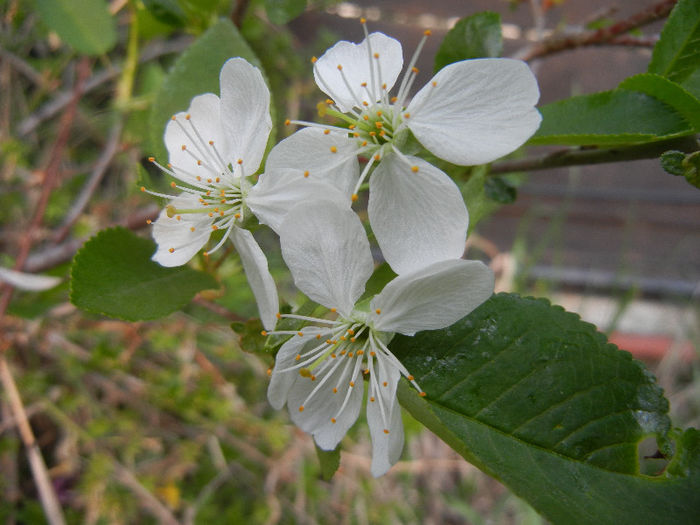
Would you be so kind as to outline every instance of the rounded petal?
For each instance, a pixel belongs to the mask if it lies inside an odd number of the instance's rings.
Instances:
[[[280,226],[280,238],[283,257],[292,274],[296,286],[311,299],[329,308],[336,308],[347,317],[364,291],[365,285],[373,270],[373,260],[365,231],[357,215],[347,207],[340,207],[329,201],[320,201],[313,204],[301,204],[292,209]]]
[[[157,250],[151,259],[166,267],[180,266],[188,262],[207,242],[211,234],[211,226],[214,220],[205,213],[190,213],[176,214],[169,218],[166,208],[160,213],[158,218],[153,225],[152,235],[158,246]],[[183,193],[170,201],[169,205],[176,209],[197,209],[201,207],[197,196],[187,193]]]
[[[40,275],[21,272],[6,268],[0,267],[0,283],[5,283],[19,290],[34,291],[43,291],[54,287],[60,283],[62,279],[54,276]]]
[[[227,134],[231,144],[231,157],[224,159],[233,163],[242,158],[245,175],[251,175],[257,171],[263,157],[272,125],[270,114],[270,93],[260,70],[241,58],[232,58],[225,63],[220,72],[221,106],[221,117],[223,129]]]
[[[212,148],[208,141],[213,141],[221,156],[229,153],[229,144],[221,124],[221,106],[219,97],[210,93],[197,96],[193,98],[187,111],[178,113],[167,123],[164,138],[165,144],[169,154],[169,162],[178,178],[185,182],[191,183],[195,182],[197,176],[211,176],[208,166],[218,170],[221,166],[219,160],[214,158]]]
[[[407,335],[412,335],[419,331],[439,329],[449,326],[468,314],[492,295],[494,287],[494,277],[492,271],[481,262],[458,259],[439,262],[415,272],[398,276],[386,285],[382,292],[373,298],[370,309],[370,318],[376,330],[388,332],[397,332]]]
[[[268,330],[272,330],[276,323],[276,315],[279,311],[279,300],[274,280],[269,271],[266,257],[250,231],[233,226],[231,234],[231,238],[239,254],[248,282],[255,297],[263,326]]]
[[[307,172],[310,179],[320,179],[334,185],[342,192],[349,196],[351,195],[359,176],[359,165],[357,157],[358,144],[346,135],[336,132],[325,133],[320,128],[305,128],[296,132],[279,143],[269,153],[265,167],[266,173],[275,173],[283,170],[294,169],[303,174]],[[330,149],[335,148],[335,153]]]
[[[360,412],[364,390],[360,371],[355,371],[353,360],[347,359],[345,363],[339,363],[326,374],[318,374],[315,380],[299,376],[288,392],[288,407],[291,418],[296,425],[306,432],[312,433],[317,444],[322,450],[333,450],[356,420]],[[349,386],[350,381],[354,381],[354,386]],[[337,358],[338,362],[344,358]],[[334,386],[338,392],[333,391]]]
[[[358,45],[347,41],[340,41],[324,53],[314,64],[314,78],[318,87],[334,100],[339,109],[344,112],[348,112],[354,107],[360,107],[363,100],[372,103],[380,101],[383,83],[387,92],[391,90],[403,66],[403,55],[401,45],[398,41],[381,33],[377,32],[371,34]],[[363,87],[363,82],[368,87]]]
[[[282,221],[290,209],[302,202],[309,202],[309,206],[320,200],[331,200],[340,207],[349,207],[351,203],[350,199],[335,187],[322,181],[304,177],[301,171],[290,169],[278,169],[273,171],[268,171],[260,176],[256,185],[250,190],[246,199],[246,204],[256,216],[261,223],[269,226],[278,233]]]
[[[538,129],[541,119],[540,114],[534,107],[540,97],[536,79],[527,65],[522,61],[510,59],[474,59],[450,64],[437,73],[430,82],[419,91],[408,106],[407,111],[411,116],[405,121],[415,136],[424,146],[438,157],[458,165],[474,165],[488,163],[517,149]]]
[[[396,389],[401,373],[385,359],[378,359],[374,369],[377,374],[377,388],[370,387],[370,392],[367,402],[367,419],[371,437],[373,450],[372,455],[371,472],[374,477],[378,477],[386,473],[399,458],[403,449],[404,439],[403,423],[401,417],[401,409],[396,397]],[[379,396],[381,396],[382,407],[379,404]]]
[[[396,153],[390,153],[380,163],[371,176],[368,209],[370,222],[385,259],[397,274],[411,272],[440,260],[457,259],[463,254],[468,226],[468,213],[458,187],[445,173],[418,157],[406,156]]]
[[[296,380],[301,378],[298,370],[286,370],[295,365],[297,355],[303,352],[313,345],[317,344],[316,334],[320,333],[324,334],[328,331],[319,330],[312,327],[304,328],[304,336],[293,336],[282,345],[276,356],[274,366],[268,387],[267,394],[269,402],[274,409],[281,409],[287,402],[289,391]]]

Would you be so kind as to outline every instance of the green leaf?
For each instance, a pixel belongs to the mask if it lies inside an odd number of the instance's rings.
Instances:
[[[403,406],[473,464],[502,481],[554,523],[568,525],[694,523],[700,510],[700,433],[691,429],[675,442],[676,453],[665,474],[653,477],[639,474],[638,443],[647,436],[656,436],[664,452],[668,452],[668,403],[651,374],[628,353],[620,351],[590,324],[542,299],[522,298],[512,294],[497,294],[460,322],[444,330],[420,333],[413,337],[395,336],[390,347],[428,395],[423,399],[405,382],[400,383],[399,398]]]
[[[49,28],[57,33],[62,40],[80,53],[91,55],[100,55],[110,50],[116,44],[116,22],[109,12],[107,2],[103,0],[36,0],[37,11],[43,23]]]
[[[154,319],[166,316],[187,304],[197,292],[207,289],[218,288],[218,284],[212,276],[185,266],[166,268],[150,260],[157,246],[151,241],[137,236],[125,228],[118,227],[101,231],[84,245],[75,256],[71,271],[71,302],[79,308],[92,312],[131,321]]]
[[[167,153],[163,144],[163,136],[166,124],[173,114],[187,109],[191,100],[195,96],[209,92],[219,94],[219,75],[221,67],[229,58],[240,56],[259,68],[259,61],[233,24],[228,19],[221,19],[197,39],[177,60],[165,79],[156,96],[149,118],[149,131],[151,148],[157,158],[167,160]]]
[[[643,93],[624,89],[618,89],[594,94],[573,97],[546,105],[539,108],[543,118],[542,124],[529,143],[534,144],[599,145],[632,144],[666,139],[693,133],[693,128],[677,111],[656,98]]]
[[[700,68],[698,68],[680,84],[687,91],[692,94],[695,98],[700,99]]]
[[[447,33],[436,55],[434,68],[436,72],[447,65],[461,60],[479,58],[500,56],[502,51],[502,40],[500,14],[492,12],[482,12],[463,18]]]
[[[663,102],[671,107],[692,125],[695,131],[700,130],[700,101],[680,85],[661,76],[647,73],[633,76],[626,79],[619,85],[619,88],[637,91],[651,96]]]
[[[487,177],[484,184],[484,194],[490,199],[500,204],[509,204],[515,202],[517,195],[517,188],[509,183],[502,177]]]
[[[675,150],[663,152],[660,158],[661,167],[668,173],[675,176],[684,176],[683,162],[685,159],[685,153]]]
[[[326,481],[330,481],[335,473],[338,469],[340,464],[340,447],[336,447],[336,449],[329,451],[322,450],[317,446],[315,446],[321,469],[321,478]]]
[[[680,0],[672,11],[661,33],[661,37],[654,48],[648,69],[648,73],[655,73],[666,77],[675,82],[682,82],[700,68],[700,0]]]
[[[660,158],[662,168],[667,172],[675,176],[683,176],[689,183],[697,188],[700,188],[700,152],[697,151],[689,154],[674,150],[663,153]]]
[[[477,166],[472,168],[470,176],[466,183],[462,184],[460,189],[469,213],[469,235],[479,223],[479,222],[493,213],[500,207],[500,204],[488,196],[486,188],[488,183],[489,176],[487,166]]]
[[[143,0],[143,3],[146,9],[159,21],[172,26],[180,26],[184,25],[187,19],[186,14],[179,4],[174,0]]]
[[[307,0],[265,0],[265,7],[268,18],[273,24],[284,24],[299,16],[305,9],[307,5]]]

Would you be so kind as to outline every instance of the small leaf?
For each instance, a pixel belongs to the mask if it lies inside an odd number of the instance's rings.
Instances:
[[[501,177],[487,177],[484,184],[484,194],[490,199],[500,204],[510,204],[516,201],[517,195],[517,189]]]
[[[168,159],[163,143],[163,136],[166,124],[173,114],[187,109],[191,100],[195,96],[209,92],[219,94],[219,74],[222,66],[229,58],[238,56],[244,58],[259,68],[259,61],[233,24],[229,20],[223,19],[212,26],[193,43],[176,61],[173,67],[164,80],[156,96],[149,118],[149,127],[151,148],[157,158]]]
[[[644,93],[653,97],[663,102],[671,107],[686,119],[693,127],[695,131],[700,130],[700,101],[694,96],[678,84],[658,75],[646,73],[633,76],[626,79],[619,85],[619,88],[632,90]]]
[[[696,0],[680,0],[675,6],[662,30],[660,38],[653,50],[652,57],[648,69],[648,73],[656,73],[676,82],[681,83],[700,68],[700,2]]]
[[[285,24],[303,13],[307,5],[307,0],[265,0],[265,7],[268,18],[273,24]]]
[[[436,55],[434,68],[436,72],[447,65],[461,60],[500,56],[502,51],[502,40],[500,14],[492,12],[481,12],[476,14],[463,18],[447,33]]]
[[[336,449],[329,451],[322,450],[317,446],[315,446],[321,469],[321,478],[326,481],[330,481],[335,473],[338,469],[340,464],[340,447],[336,447]]]
[[[79,308],[92,312],[131,321],[154,319],[166,316],[187,304],[197,292],[207,289],[218,288],[218,284],[212,276],[192,269],[186,266],[166,268],[150,260],[157,247],[152,241],[138,237],[127,229],[119,227],[104,230],[86,242],[74,258],[71,273],[71,302]]]
[[[231,324],[231,328],[240,338],[240,343],[241,349],[248,353],[263,354],[267,353],[265,349],[266,338],[262,335],[263,327],[260,319],[251,319],[244,322],[235,322]]]
[[[573,97],[546,105],[540,108],[543,119],[542,124],[529,143],[534,144],[601,145],[630,144],[648,142],[681,136],[693,133],[693,128],[687,120],[675,110],[656,98],[643,93],[624,89],[618,89],[594,94]]]
[[[106,0],[36,0],[36,8],[43,23],[49,28],[57,33],[61,39],[80,53],[91,55],[100,55],[110,50],[116,44],[116,20],[110,15]]]
[[[664,451],[669,430],[668,403],[652,375],[628,353],[620,351],[591,325],[545,300],[498,293],[458,323],[444,330],[420,333],[414,337],[396,336],[389,346],[428,395],[421,399],[405,381],[400,384],[399,399],[406,409],[472,463],[502,481],[555,524],[576,525],[662,523],[693,524],[700,511],[700,457],[697,431],[690,430],[675,442],[676,452],[665,475],[654,477],[639,474],[638,443],[647,436],[655,436]]]

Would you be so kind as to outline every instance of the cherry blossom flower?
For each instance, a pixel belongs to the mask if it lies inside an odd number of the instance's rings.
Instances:
[[[374,265],[365,231],[357,215],[347,208],[328,201],[320,201],[311,206],[297,206],[290,211],[280,227],[282,253],[298,288],[310,298],[336,313],[336,319],[323,319],[290,314],[280,315],[310,324],[296,332],[275,331],[269,334],[288,334],[292,336],[279,350],[268,390],[268,398],[273,407],[280,409],[286,404],[292,419],[301,429],[312,434],[320,449],[333,450],[358,417],[363,399],[363,380],[367,382],[367,416],[373,447],[371,472],[375,476],[383,475],[398,459],[403,447],[403,429],[396,391],[399,378],[403,375],[422,393],[414,378],[390,351],[388,345],[395,333],[414,335],[417,331],[439,329],[451,325],[478,306],[493,293],[493,274],[482,262],[457,259],[439,261],[417,271],[400,275],[387,284],[378,295],[360,300]]]
[[[525,62],[509,59],[480,59],[460,61],[444,67],[408,103],[408,97],[418,72],[415,63],[429,33],[424,35],[393,96],[389,94],[395,86],[403,65],[402,47],[398,41],[381,33],[368,34],[363,21],[366,38],[359,44],[343,41],[337,43],[318,59],[313,58],[315,83],[330,97],[321,111],[344,122],[348,128],[301,121],[287,121],[307,127],[279,143],[278,153],[299,169],[313,171],[324,164],[329,167],[325,173],[357,170],[357,156],[369,159],[349,191],[346,177],[339,186],[354,200],[370,173],[368,212],[372,229],[388,263],[399,274],[442,260],[458,258],[462,255],[468,226],[468,213],[458,187],[444,172],[415,155],[420,148],[412,137],[436,157],[458,165],[476,165],[490,162],[513,151],[523,144],[538,128],[541,118],[534,106],[540,96],[536,80]]]
[[[170,186],[181,192],[176,196],[141,190],[170,200],[153,225],[153,235],[158,247],[152,259],[164,266],[178,266],[186,263],[207,244],[213,232],[222,231],[220,239],[205,254],[214,253],[230,238],[237,249],[245,272],[258,304],[263,325],[267,328],[274,327],[279,304],[276,288],[264,254],[248,228],[258,221],[275,229],[289,208],[301,201],[322,196],[330,198],[339,193],[327,184],[308,179],[293,170],[276,170],[275,174],[262,174],[255,185],[251,177],[259,170],[272,125],[270,115],[270,94],[260,71],[242,58],[232,58],[225,63],[220,72],[221,97],[213,94],[205,94],[194,97],[187,111],[175,114],[166,127],[164,139],[169,155],[169,162],[165,167],[152,158],[148,159],[174,179]]]

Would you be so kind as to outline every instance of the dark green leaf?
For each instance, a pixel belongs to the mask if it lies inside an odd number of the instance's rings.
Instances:
[[[660,161],[663,169],[672,175],[685,177],[688,183],[700,189],[700,152],[697,151],[693,153],[687,154],[680,151],[667,151],[661,155]]]
[[[138,237],[127,229],[119,227],[102,231],[85,243],[74,258],[71,273],[71,302],[81,309],[131,321],[153,319],[163,317],[179,309],[190,301],[196,292],[207,289],[218,288],[218,284],[212,276],[185,266],[166,268],[150,260],[157,247],[152,241]]]
[[[471,169],[471,173],[467,182],[461,186],[461,190],[469,215],[469,232],[470,234],[480,221],[487,217],[498,209],[500,204],[494,200],[487,197],[486,190],[487,179],[489,178],[487,166],[478,166]]]
[[[163,145],[163,136],[166,124],[173,114],[187,109],[191,100],[194,96],[209,92],[219,94],[219,75],[221,67],[229,58],[239,56],[244,58],[256,66],[260,67],[258,59],[232,23],[228,20],[222,19],[211,27],[188,48],[177,60],[165,79],[155,98],[149,119],[151,149],[159,159],[167,159],[167,153]]]
[[[491,12],[481,12],[462,19],[447,33],[441,45],[435,58],[434,70],[438,71],[447,65],[461,60],[479,58],[500,56],[502,51],[502,40],[500,14]]]
[[[654,48],[651,61],[647,72],[659,74],[679,83],[683,81],[700,68],[700,0],[680,0],[671,13],[661,33],[661,37]]]
[[[268,18],[273,24],[284,24],[300,15],[305,9],[307,4],[307,0],[265,0],[265,7]]]
[[[49,28],[57,33],[61,39],[80,53],[91,55],[100,55],[110,50],[116,44],[116,20],[110,15],[106,0],[36,0],[37,11],[43,23]]]
[[[668,404],[653,376],[627,353],[619,351],[589,324],[542,299],[523,298],[510,294],[499,294],[490,299],[466,318],[445,330],[420,333],[414,337],[396,336],[390,347],[428,395],[422,399],[403,381],[398,395],[403,406],[473,464],[501,480],[555,524],[693,524],[700,510],[700,436],[692,429],[675,442],[676,454],[665,475],[654,477],[639,475],[638,443],[647,436],[656,436],[665,452],[669,427]]]
[[[321,470],[321,476],[323,480],[330,481],[337,470],[338,470],[340,462],[340,446],[331,451],[325,451],[316,446],[317,455],[319,459]]]
[[[700,130],[700,101],[678,84],[659,75],[647,73],[633,76],[626,79],[619,85],[620,88],[632,90],[644,93],[653,97],[663,102],[671,107],[693,126],[695,131]]]
[[[231,328],[240,338],[240,343],[241,349],[249,353],[255,353],[262,354],[266,353],[265,348],[266,339],[262,335],[263,327],[261,321],[258,319],[251,319],[244,322],[235,322],[231,324]]]
[[[362,295],[362,299],[369,298],[380,293],[388,282],[394,279],[397,275],[385,261],[375,269],[372,275],[366,284],[364,294]]]
[[[500,204],[509,204],[515,202],[517,195],[517,189],[501,177],[487,177],[484,184],[484,194],[490,199]]]
[[[546,105],[540,108],[543,119],[540,127],[529,143],[536,144],[597,145],[632,144],[660,140],[693,133],[693,128],[677,111],[654,97],[639,92],[621,89],[574,97]]]
[[[698,68],[680,84],[687,91],[692,94],[695,98],[700,99],[700,68]]]
[[[144,5],[153,16],[158,20],[166,24],[174,26],[183,26],[187,19],[186,14],[175,0],[143,0]]]

